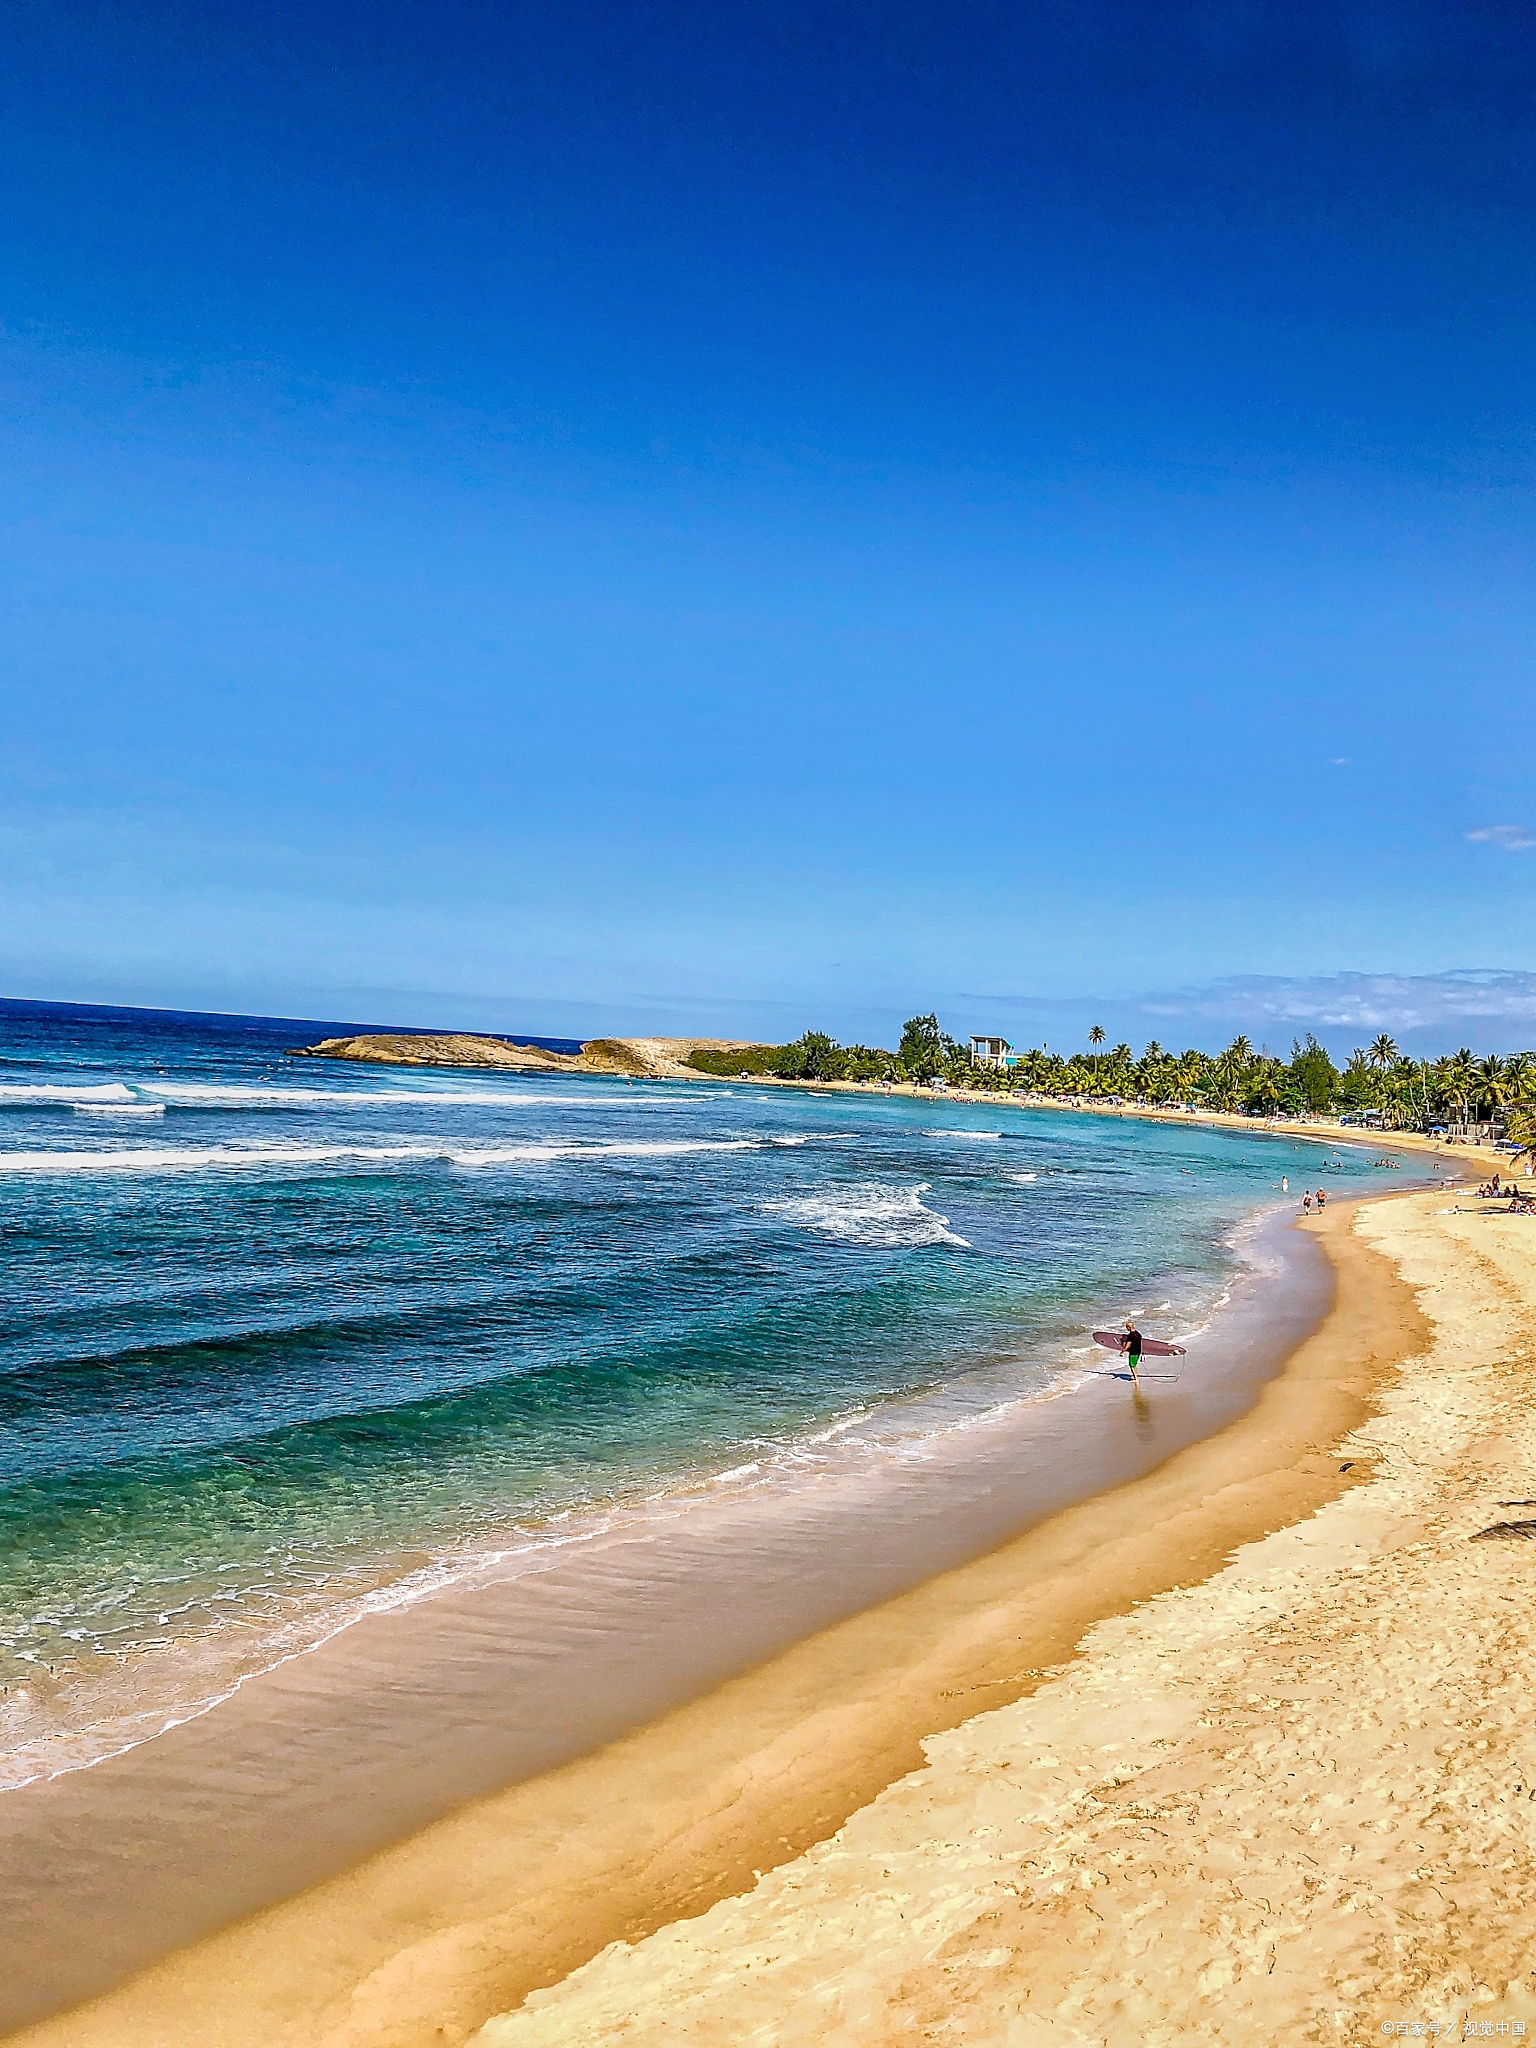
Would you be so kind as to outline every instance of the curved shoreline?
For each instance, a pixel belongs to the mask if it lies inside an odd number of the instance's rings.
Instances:
[[[1414,1131],[1367,1131],[1325,1120],[1267,1118],[1220,1110],[1189,1111],[1171,1104],[1125,1103],[945,1086],[941,1091],[912,1082],[789,1079],[775,1074],[715,1075],[688,1068],[675,1049],[694,1046],[724,1047],[746,1042],[696,1039],[640,1039],[591,1041],[591,1049],[622,1047],[648,1049],[642,1061],[622,1066],[605,1057],[570,1068],[587,1078],[700,1082],[726,1086],[797,1090],[814,1094],[947,1102],[976,1107],[1055,1111],[1159,1122],[1322,1143],[1419,1152],[1485,1168],[1508,1169],[1514,1162],[1491,1146],[1458,1139],[1454,1151],[1447,1141]],[[361,1037],[294,1049],[291,1056],[338,1058],[365,1064],[440,1066],[444,1072],[479,1066],[487,1071],[535,1071],[538,1061],[506,1058],[477,1062],[466,1059],[402,1060],[384,1052],[333,1052],[326,1048],[374,1043]],[[569,1062],[562,1056],[545,1056],[544,1064]],[[471,1035],[459,1034],[465,1044],[473,1041]],[[443,1042],[413,1034],[430,1044]]]
[[[750,1887],[755,1873],[793,1858],[922,1762],[921,1740],[1034,1690],[1096,1621],[1219,1568],[1237,1545],[1289,1524],[1366,1476],[1363,1464],[1344,1474],[1329,1450],[1368,1413],[1379,1378],[1424,1342],[1424,1325],[1407,1286],[1351,1232],[1343,1203],[1308,1228],[1325,1246],[1340,1281],[1334,1307],[1242,1417],[1143,1476],[1073,1507],[992,1552],[827,1630],[594,1754],[476,1802],[301,1895],[168,1957],[99,1999],[11,2036],[19,2048],[179,2048],[215,2038],[226,2048],[403,2048],[459,2042],[535,1988],[557,1981],[614,1939],[632,1940]]]
[[[296,1626],[268,1641],[248,1630],[243,1662],[221,1669],[210,1657],[201,1666],[207,1690],[154,1700],[133,1719],[100,1719],[81,1733],[12,1746],[0,1782],[0,1883],[8,1875],[6,1800],[71,1773],[113,1765],[210,1715],[302,1658],[326,1660],[348,1631],[413,1607],[440,1605],[514,1576],[532,1574],[613,1545],[642,1543],[684,1515],[727,1512],[747,1495],[799,1478],[815,1456],[817,1483],[843,1486],[963,1430],[996,1435],[1008,1417],[1073,1394],[1090,1401],[1096,1373],[1055,1339],[1039,1338],[1005,1363],[1015,1380],[978,1392],[986,1361],[953,1381],[922,1385],[775,1444],[731,1470],[702,1465],[591,1507],[569,1509],[541,1523],[513,1524],[450,1549],[422,1552],[418,1569],[354,1592],[345,1605],[318,1612],[308,1633]],[[1302,1322],[1315,1321],[1316,1284],[1282,1248],[1286,1210],[1272,1202],[1246,1214],[1220,1241],[1239,1261],[1213,1302],[1182,1307],[1200,1320],[1180,1327],[1180,1340],[1203,1354],[1211,1347],[1213,1318],[1219,1327],[1218,1356],[1197,1359],[1210,1370],[1186,1379],[1208,1417],[1191,1419],[1175,1396],[1161,1395],[1160,1427],[1173,1433],[1169,1452],[1222,1426],[1208,1412],[1277,1371]],[[976,1502],[952,1486],[948,1504],[958,1541],[924,1557],[856,1605],[870,1606],[988,1551],[1057,1510],[1137,1475],[1150,1461],[1096,1454],[1070,1446],[1082,1470],[1072,1489],[1042,1480],[1044,1506],[1014,1513],[1005,1521],[976,1513]],[[811,1606],[804,1625],[763,1649],[766,1656],[845,1617]],[[1050,1354],[1043,1384],[1017,1381],[1018,1366],[1039,1365],[1041,1352]],[[970,1390],[970,1406],[942,1405],[957,1387]],[[0,2029],[16,2022],[0,1991]],[[1249,1297],[1261,1290],[1271,1298],[1261,1314]],[[241,1903],[240,1914],[268,1903],[258,1896]],[[733,1673],[720,1672],[699,1685],[700,1693]],[[897,1493],[888,1505],[897,1514],[904,1504]]]
[[[1426,1193],[1363,1207],[1354,1226],[1418,1299],[1427,1339],[1379,1389],[1373,1417],[1340,1444],[1343,1464],[1370,1466],[1366,1479],[1295,1524],[1243,1544],[1218,1571],[1099,1624],[1035,1693],[924,1744],[925,1760],[823,1843],[698,1918],[609,1950],[474,2035],[474,2048],[727,2048],[750,2038],[790,2048],[883,2048],[899,2038],[1100,2048],[1133,2041],[1243,2042],[1530,2033],[1536,2014],[1529,1902],[1536,1880],[1529,1673],[1536,1637],[1530,1602],[1529,1493],[1536,1464],[1536,1240],[1528,1219]]]

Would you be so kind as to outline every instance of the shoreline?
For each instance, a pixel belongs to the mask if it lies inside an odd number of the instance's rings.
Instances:
[[[688,1068],[675,1049],[693,1046],[722,1047],[731,1042],[700,1039],[592,1040],[593,1047],[668,1048],[658,1064],[616,1064],[609,1058],[581,1068],[575,1078],[791,1089],[810,1094],[905,1100],[1106,1116],[1304,1140],[1317,1143],[1412,1151],[1470,1162],[1486,1169],[1513,1167],[1514,1159],[1488,1142],[1442,1139],[1415,1131],[1366,1131],[1328,1119],[1257,1117],[1231,1111],[1186,1109],[1172,1105],[1099,1101],[947,1086],[939,1090],[910,1081],[805,1080],[765,1074],[718,1075]],[[292,1048],[289,1057],[324,1058],[358,1064],[427,1066],[443,1071],[521,1072],[532,1076],[549,1070],[530,1063],[457,1059],[403,1061],[382,1053],[339,1053],[320,1047]],[[325,1042],[329,1045],[372,1042],[363,1040]]]
[[[878,2048],[898,2038],[1106,2047],[1134,2041],[1344,2040],[1536,2032],[1536,1974],[1529,1957],[1529,1899],[1536,1880],[1536,1803],[1530,1765],[1530,1491],[1536,1464],[1536,1243],[1528,1219],[1447,1205],[1434,1192],[1362,1203],[1350,1235],[1414,1303],[1393,1358],[1379,1355],[1368,1419],[1336,1443],[1345,1486],[1304,1518],[1247,1540],[1206,1577],[1103,1620],[1033,1694],[923,1744],[924,1764],[859,1811],[838,1834],[698,1918],[605,1953],[472,2036],[477,2048],[661,2048],[679,2039],[707,2048],[747,2039]]]
[[[957,1379],[892,1394],[867,1411],[839,1416],[727,1470],[704,1465],[593,1506],[510,1525],[450,1551],[425,1553],[414,1575],[391,1576],[353,1595],[349,1605],[322,1613],[308,1640],[292,1631],[224,1669],[207,1659],[201,1668],[206,1691],[144,1708],[137,1719],[98,1720],[88,1728],[96,1747],[79,1736],[41,1737],[11,1750],[0,1790],[0,1877],[4,1874],[9,1797],[76,1772],[114,1765],[190,1723],[218,1714],[247,1687],[260,1684],[301,1659],[326,1656],[356,1627],[415,1607],[430,1608],[496,1584],[560,1568],[560,1561],[660,1537],[682,1516],[722,1516],[798,1476],[813,1459],[822,1489],[848,1488],[856,1465],[873,1476],[916,1448],[934,1450],[959,1431],[983,1442],[1017,1422],[1027,1437],[1029,1413],[1069,1396],[1087,1404],[1097,1372],[1084,1359],[1085,1346],[1039,1339],[1050,1360],[1022,1352],[990,1366],[979,1362]],[[1296,1312],[1289,1297],[1306,1293],[1308,1284],[1282,1250],[1287,1204],[1272,1202],[1248,1214],[1222,1242],[1238,1262],[1213,1301],[1183,1306],[1199,1320],[1175,1333],[1211,1371],[1201,1375],[1198,1404],[1210,1409],[1252,1390],[1278,1368]],[[965,1556],[932,1561],[909,1572],[908,1585],[980,1555],[1042,1518],[1033,1512],[977,1541],[958,1540]],[[1085,1498],[1136,1474],[1097,1462],[1077,1447]],[[1161,1418],[1191,1442],[1222,1424],[1181,1416],[1186,1397],[1161,1396]],[[971,1528],[975,1507],[950,1476],[946,1507],[956,1524]],[[1273,1294],[1267,1314],[1257,1318],[1247,1298],[1256,1291]],[[792,1632],[791,1641],[813,1634],[834,1617],[821,1617]],[[1166,1275],[1146,1275],[1148,1297],[1167,1284]],[[1036,1385],[1015,1377],[1031,1367],[1049,1375]],[[882,1588],[866,1606],[908,1587]]]
[[[760,1085],[821,1094],[847,1094],[883,1098],[1111,1117],[1170,1124],[1184,1128],[1209,1128],[1324,1144],[1416,1152],[1455,1162],[1505,1170],[1513,1166],[1514,1158],[1489,1143],[1435,1138],[1426,1133],[1396,1130],[1368,1131],[1324,1119],[1272,1119],[1219,1110],[1188,1111],[1171,1105],[1113,1103],[1035,1096],[1023,1100],[1006,1091],[947,1088],[939,1093],[914,1083],[885,1084],[853,1081],[804,1081],[771,1076],[699,1076],[738,1087]]]
[[[8,2037],[28,2048],[190,2048],[214,2030],[225,2048],[385,2048],[466,2041],[481,2023],[578,1967],[613,1939],[634,1940],[746,1889],[756,1874],[800,1854],[922,1762],[921,1742],[989,1707],[1033,1693],[1095,1622],[1218,1569],[1235,1546],[1290,1523],[1367,1476],[1339,1472],[1328,1451],[1367,1414],[1379,1379],[1425,1335],[1409,1290],[1350,1229],[1355,1204],[1339,1204],[1305,1230],[1326,1248],[1341,1282],[1333,1307],[1241,1418],[1179,1451],[1150,1473],[1084,1500],[995,1549],[831,1627],[587,1756],[480,1800],[303,1893],[171,1955],[100,1998]]]

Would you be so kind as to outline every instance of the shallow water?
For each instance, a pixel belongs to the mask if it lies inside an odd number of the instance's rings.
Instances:
[[[0,1930],[0,2030],[79,2001],[160,1955],[331,1875],[468,1800],[575,1759],[827,1626],[977,1556],[1062,1508],[1145,1471],[1247,1409],[1262,1382],[1323,1314],[1332,1276],[1315,1241],[1275,1218],[1255,1239],[1252,1272],[1191,1344],[1176,1379],[1133,1388],[1113,1374],[1065,1373],[1048,1390],[957,1416],[938,1399],[927,1432],[881,1429],[851,1458],[799,1469],[793,1486],[771,1469],[661,1495],[565,1542],[501,1554],[431,1597],[366,1616],[315,1651],[255,1675],[216,1708],[90,1769],[39,1780],[0,1799],[0,1884],[11,1904]]]
[[[736,1087],[355,1068],[285,1056],[292,1028],[18,1017],[0,1017],[0,1213],[9,1286],[0,1349],[0,1654],[9,1785],[90,1762],[141,1739],[368,1612],[441,1588],[493,1558],[535,1560],[699,1489],[795,1491],[828,1474],[911,1461],[936,1436],[1049,1389],[1097,1358],[1086,1331],[1134,1310],[1165,1335],[1200,1326],[1242,1268],[1244,1229],[1327,1156],[1312,1142],[1049,1113]],[[1327,1179],[1343,1193],[1389,1182],[1358,1155],[1339,1153]]]

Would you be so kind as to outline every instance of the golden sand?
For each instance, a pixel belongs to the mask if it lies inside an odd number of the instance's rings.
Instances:
[[[919,2039],[949,2011],[972,2038],[1007,2040],[1019,2005],[1071,2007],[1078,1965],[1115,2000],[1195,1905],[1227,1923],[1196,1867],[1217,1872],[1198,1839],[1239,1738],[1218,1719],[1257,1612],[1222,1567],[1240,1545],[1299,1524],[1298,1549],[1269,1602],[1313,1600],[1338,1576],[1338,1529],[1399,1530],[1399,1510],[1383,1519],[1366,1444],[1337,1457],[1333,1447],[1369,1415],[1379,1381],[1429,1344],[1429,1328],[1390,1261],[1353,1232],[1342,1204],[1317,1223],[1341,1277],[1336,1307],[1242,1420],[1140,1479],[1070,1510],[987,1557],[837,1627],[590,1758],[468,1807],[344,1875],[150,1967],[117,1990],[12,2038],[34,2048],[411,2048],[484,2041]],[[1497,1365],[1525,1308],[1531,1224],[1439,1220],[1433,1196],[1366,1210],[1368,1234],[1440,1259],[1445,1303],[1487,1293],[1488,1250],[1507,1238],[1499,1308],[1464,1337],[1442,1334],[1408,1383],[1420,1401],[1446,1378],[1519,1392],[1519,1370]],[[1079,1952],[1106,1909],[1073,1836],[1111,1796],[1161,1799],[1193,1829],[1177,1858],[1117,1879],[1130,1921],[1093,1954]],[[1471,1549],[1477,1584],[1518,1571],[1492,1543]],[[1411,1454],[1427,1472],[1441,1454],[1437,1409]],[[1261,1710],[1258,1725],[1301,1742],[1289,1706]],[[1113,1833],[1091,1852],[1112,1876],[1132,1837]],[[1416,1408],[1370,1428],[1412,1433],[1426,1424]],[[1013,1701],[1004,1713],[970,1721],[978,1707]],[[1307,1684],[1339,1683],[1324,1662]]]
[[[1536,1517],[1536,1223],[1421,1194],[1360,1207],[1353,1224],[1412,1284],[1430,1323],[1426,1342],[1339,1451],[1370,1476],[1290,1527],[1245,1545],[1212,1577],[1094,1626],[1074,1659],[1029,1697],[925,1743],[927,1766],[893,1785],[827,1841],[696,1919],[606,1953],[475,2036],[477,2048],[567,2048],[736,2043],[1265,2043],[1361,2040],[1436,2022],[1459,2038],[1536,2033],[1536,1667],[1531,1659],[1536,1542],[1487,1530]]]

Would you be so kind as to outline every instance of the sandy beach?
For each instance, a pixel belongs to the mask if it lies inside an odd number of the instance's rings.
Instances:
[[[7,36],[7,533],[0,1075],[0,2048],[1268,2048],[1536,2038],[1536,969],[1525,918],[1536,870],[1527,334],[1536,317],[1536,19],[1513,6],[391,6],[63,5],[22,5]]]
[[[1519,1898],[1528,1883],[1536,1757],[1522,1759],[1525,1543],[1470,1535],[1521,1514],[1535,1450],[1522,1358],[1536,1326],[1536,1244],[1528,1224],[1432,1193],[1335,1208],[1313,1223],[1339,1275],[1335,1307],[1245,1417],[1139,1479],[1069,1510],[999,1550],[833,1628],[591,1756],[467,1807],[344,1874],[158,1963],[105,1997],[11,2037],[39,2048],[159,2048],[210,2041],[302,2048],[627,2041],[974,2039],[1334,2039],[1463,2007],[1520,2015]]]
[[[701,1918],[606,1955],[480,2032],[482,2048],[606,2042],[1167,2041],[1345,2040],[1453,2024],[1457,2037],[1536,2025],[1536,1981],[1528,1951],[1528,1903],[1536,1873],[1536,1752],[1531,1748],[1529,1571],[1536,1415],[1529,1384],[1536,1329],[1536,1244],[1527,1221],[1418,1195],[1361,1207],[1352,1224],[1356,1245],[1393,1265],[1417,1296],[1427,1325],[1414,1343],[1405,1317],[1373,1395],[1377,1412],[1337,1440],[1342,1477],[1364,1481],[1238,1553],[1214,1576],[1094,1626],[1076,1658],[1029,1697],[925,1743],[926,1762],[817,1848]]]

